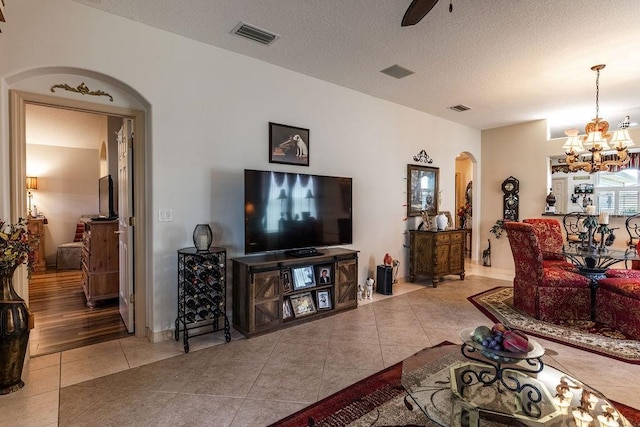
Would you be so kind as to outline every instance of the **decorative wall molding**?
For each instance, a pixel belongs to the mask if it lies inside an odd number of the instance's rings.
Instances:
[[[55,88],[61,88],[68,91],[79,93],[83,95],[102,96],[107,96],[113,103],[113,98],[110,94],[100,90],[91,91],[83,81],[82,83],[75,88],[67,84],[56,84],[51,87],[51,92],[55,92]]]
[[[415,161],[430,164],[434,163],[433,162],[433,161],[429,156],[423,148],[416,156],[413,157],[414,162]]]

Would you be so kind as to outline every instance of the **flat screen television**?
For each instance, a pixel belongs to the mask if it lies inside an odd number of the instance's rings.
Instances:
[[[105,218],[113,218],[117,217],[117,213],[115,209],[116,204],[115,201],[115,195],[113,181],[110,174],[99,179],[99,213],[100,217]]]
[[[352,243],[352,178],[313,175],[298,173],[252,170],[244,170],[245,254],[261,252],[299,249],[332,246]],[[304,249],[297,254],[305,254]]]

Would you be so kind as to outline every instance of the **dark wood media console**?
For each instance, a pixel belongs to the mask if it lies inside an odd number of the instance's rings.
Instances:
[[[233,327],[248,337],[303,323],[321,318],[347,310],[357,308],[358,298],[358,251],[340,248],[321,249],[319,255],[302,258],[291,257],[281,253],[250,256],[233,259]],[[321,279],[323,269],[325,273],[329,280]],[[313,278],[309,277],[313,272]]]

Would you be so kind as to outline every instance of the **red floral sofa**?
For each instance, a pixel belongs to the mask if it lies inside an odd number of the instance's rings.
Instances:
[[[513,284],[513,302],[515,307],[537,319],[552,322],[556,322],[564,320],[585,320],[590,319],[591,311],[591,293],[589,279],[577,273],[556,267],[545,267],[543,261],[543,253],[533,225],[520,222],[504,222],[503,227],[507,233],[515,264],[515,276]]]
[[[572,271],[577,271],[575,265],[567,261],[561,253],[564,243],[561,225],[557,219],[545,218],[529,218],[522,221],[524,223],[531,224],[534,228],[543,256],[543,267],[557,267]]]

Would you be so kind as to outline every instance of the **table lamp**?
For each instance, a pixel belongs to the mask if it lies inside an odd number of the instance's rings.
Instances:
[[[28,215],[29,217],[33,217],[32,212],[32,202],[33,190],[37,190],[38,186],[37,177],[26,177],[26,187],[28,195]]]

